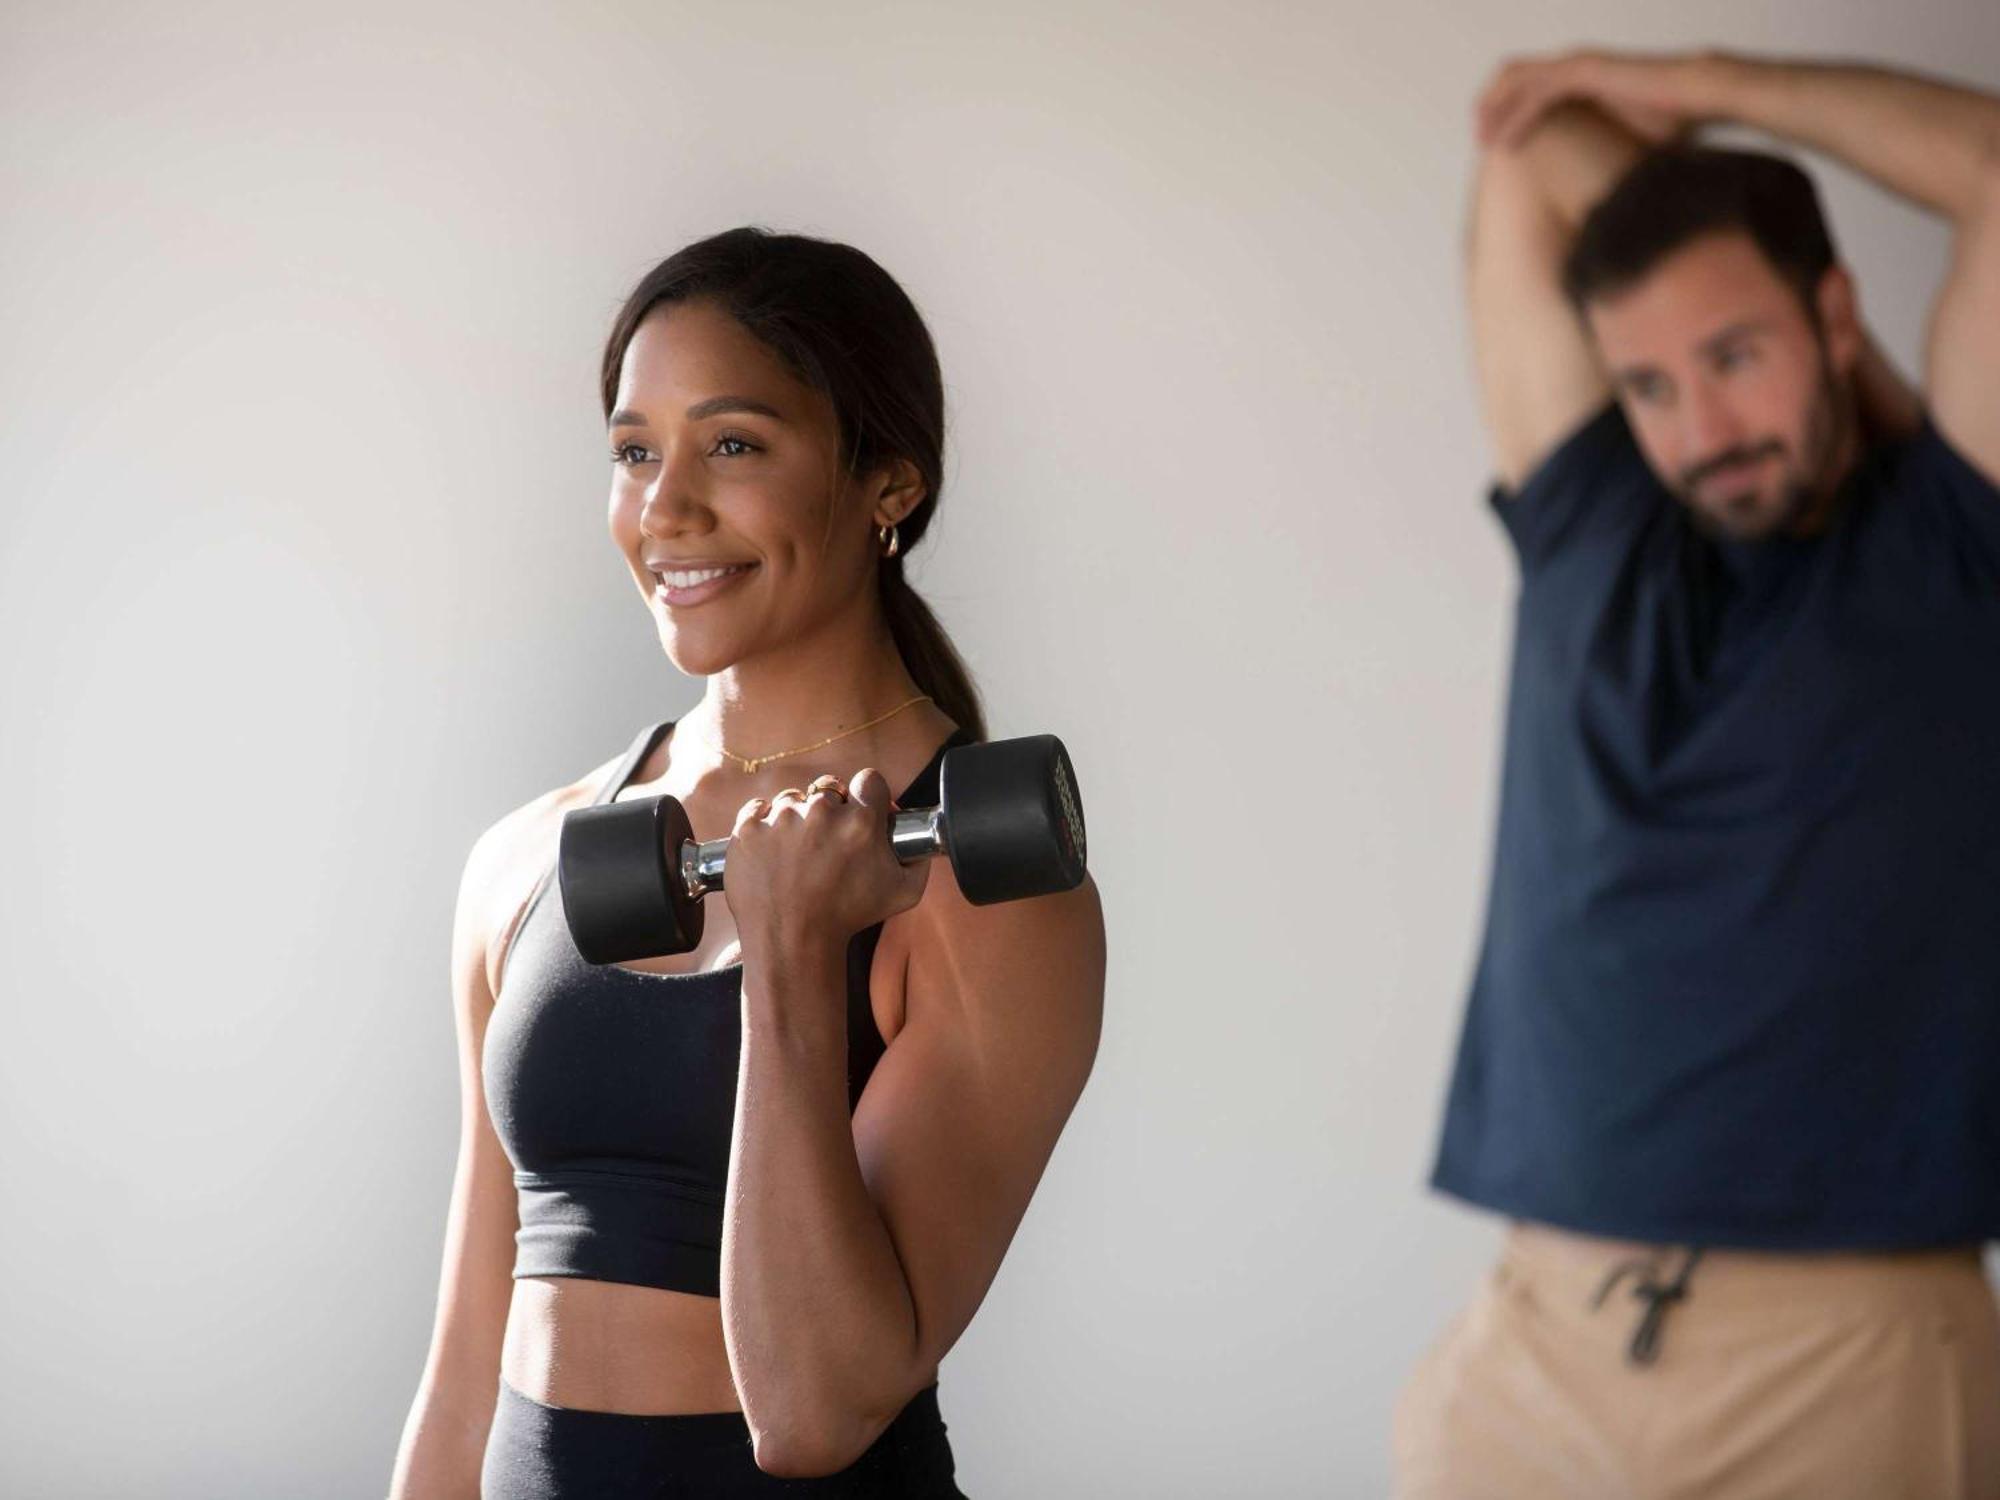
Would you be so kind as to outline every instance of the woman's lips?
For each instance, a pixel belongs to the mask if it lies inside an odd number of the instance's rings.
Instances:
[[[684,608],[703,603],[734,586],[754,568],[755,564],[738,563],[651,570],[655,583],[654,596],[671,608]]]

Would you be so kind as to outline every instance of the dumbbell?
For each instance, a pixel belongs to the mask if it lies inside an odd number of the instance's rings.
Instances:
[[[955,747],[942,757],[939,805],[895,812],[889,835],[892,852],[904,864],[942,854],[950,861],[962,893],[973,903],[983,905],[1074,889],[1085,873],[1085,827],[1073,769],[1062,743],[1052,734]],[[578,808],[564,816],[557,866],[563,904],[576,949],[593,965],[691,951],[702,938],[705,895],[723,889],[729,839],[696,842],[685,810],[674,797],[659,795]]]

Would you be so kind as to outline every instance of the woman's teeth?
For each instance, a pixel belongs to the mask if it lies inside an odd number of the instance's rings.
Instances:
[[[729,574],[742,571],[743,565],[730,566],[692,570],[682,570],[658,572],[655,576],[670,588],[683,589],[694,587]]]

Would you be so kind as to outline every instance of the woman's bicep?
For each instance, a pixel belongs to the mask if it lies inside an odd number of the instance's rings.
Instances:
[[[926,1362],[938,1361],[958,1338],[987,1291],[1093,1066],[1101,1025],[1105,942],[1098,896],[1091,883],[1067,894],[990,907],[971,907],[958,892],[946,866],[935,867],[907,957],[904,1024],[872,1073],[853,1120],[861,1171],[897,1251],[916,1311],[918,1343]]]
[[[518,1208],[512,1165],[494,1128],[486,1096],[483,1059],[485,1041],[507,955],[552,858],[561,816],[587,794],[587,785],[607,768],[600,767],[591,777],[536,798],[497,821],[476,841],[465,863],[455,906],[451,948],[451,983],[460,1103],[457,1162],[449,1206],[430,1371],[490,1399],[495,1388],[512,1292]]]
[[[480,1054],[494,1002],[488,979],[487,898],[492,889],[493,833],[476,844],[461,881],[452,936],[450,982],[460,1099],[457,1157],[448,1207],[432,1335],[421,1383],[404,1431],[391,1484],[392,1497],[475,1491],[495,1404],[511,1289],[516,1212],[510,1164],[492,1127],[485,1103]]]
[[[460,1102],[457,1161],[449,1205],[432,1356],[433,1374],[488,1383],[497,1378],[511,1288],[515,1232],[518,1226],[512,1167],[494,1129],[485,1099],[482,1053],[494,1002],[488,979],[488,919],[495,876],[480,868],[491,851],[476,848],[462,885],[453,934],[451,976]]]

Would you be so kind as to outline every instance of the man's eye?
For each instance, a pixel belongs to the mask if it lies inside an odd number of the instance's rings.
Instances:
[[[1716,362],[1718,368],[1727,371],[1745,366],[1753,362],[1753,351],[1747,346],[1731,346],[1723,350],[1718,354]]]
[[[635,451],[643,454],[648,451],[640,445],[632,443],[620,445],[612,450],[611,459],[616,464],[626,466],[645,461],[642,459],[626,459],[625,454]]]

